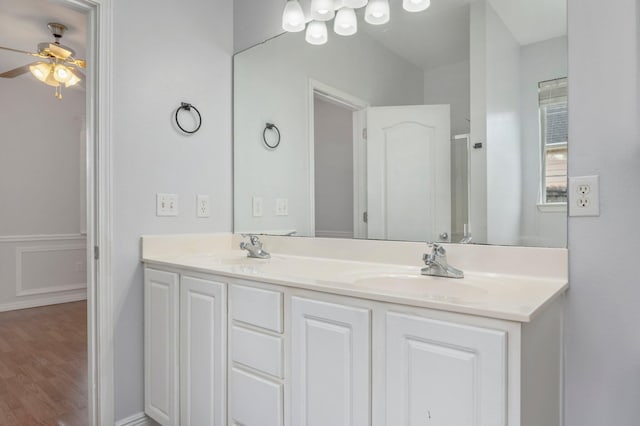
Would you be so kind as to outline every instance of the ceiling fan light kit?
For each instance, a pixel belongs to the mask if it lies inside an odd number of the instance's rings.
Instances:
[[[299,32],[305,29],[306,21],[306,33],[305,38],[308,43],[314,45],[324,45],[328,40],[326,22],[335,18],[333,27],[336,34],[344,36],[349,36],[357,33],[357,19],[355,10],[365,7],[365,21],[372,25],[382,25],[390,22],[390,11],[389,0],[311,0],[310,19],[306,19],[302,8],[298,0],[287,0],[283,11],[282,28],[288,32]],[[414,13],[423,11],[430,7],[431,0],[403,0],[403,10]]]
[[[49,23],[48,27],[52,34],[55,40],[53,43],[44,42],[38,44],[38,52],[29,52],[0,46],[0,49],[25,54],[42,59],[42,60],[2,73],[0,77],[5,78],[13,78],[23,74],[29,72],[39,81],[50,86],[55,87],[55,95],[58,99],[62,99],[62,87],[70,87],[75,85],[82,81],[84,75],[78,68],[86,68],[86,61],[82,59],[76,59],[74,50],[59,43],[67,28],[65,25],[58,23]]]

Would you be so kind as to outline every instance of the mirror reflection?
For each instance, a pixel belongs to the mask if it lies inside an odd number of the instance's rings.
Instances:
[[[334,33],[334,20],[326,23],[327,34],[314,39],[309,32],[287,32],[234,56],[234,117],[235,231],[283,235],[559,247],[566,247],[567,157],[568,140],[566,0],[433,0],[426,10],[414,13],[405,11],[399,1],[390,2],[389,21],[375,26],[365,20],[365,9],[356,9],[357,33],[347,36]],[[307,3],[301,2],[306,16],[310,16]]]

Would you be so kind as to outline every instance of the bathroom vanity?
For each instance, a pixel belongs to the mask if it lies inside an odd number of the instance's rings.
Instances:
[[[465,270],[464,280],[420,276],[421,258],[425,244],[392,242],[302,238],[261,237],[272,259],[250,259],[238,247],[241,237],[229,234],[199,236],[143,237],[142,259],[145,266],[145,412],[162,425],[324,426],[328,425],[379,426],[411,425],[548,426],[561,425],[562,353],[562,296],[567,287],[566,250],[459,245],[450,248],[450,262]]]

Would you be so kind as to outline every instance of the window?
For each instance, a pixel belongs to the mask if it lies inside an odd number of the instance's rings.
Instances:
[[[539,97],[540,127],[542,154],[541,192],[541,204],[547,204],[567,203],[567,164],[568,142],[568,107],[567,90],[568,86],[567,77],[539,83],[538,88]]]

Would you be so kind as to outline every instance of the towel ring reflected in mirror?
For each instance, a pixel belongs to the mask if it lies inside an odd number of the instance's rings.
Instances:
[[[275,124],[271,123],[266,123],[266,125],[263,131],[263,136],[262,134],[264,144],[270,149],[274,149],[278,147],[280,143],[281,139],[281,134],[278,128]],[[277,137],[275,142],[270,144],[267,139],[267,131],[271,131],[271,133],[275,133]]]

